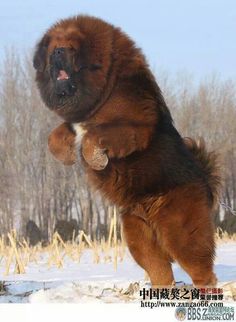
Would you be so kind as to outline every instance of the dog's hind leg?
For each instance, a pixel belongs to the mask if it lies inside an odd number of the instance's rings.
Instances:
[[[210,222],[206,222],[193,233],[189,235],[189,239],[185,238],[186,245],[181,249],[177,246],[175,249],[175,259],[180,265],[190,276],[193,282],[196,287],[207,287],[205,286],[213,287],[217,284],[217,279],[213,271],[214,255],[215,251],[214,238],[214,233],[212,225]]]
[[[123,230],[124,236],[126,240],[130,252],[135,260],[148,274],[150,278],[153,287],[168,286],[173,284],[174,278],[171,266],[171,262],[169,256],[163,252],[161,248],[158,244],[155,232],[151,228],[145,221],[142,217],[131,213],[122,214]]]
[[[203,286],[215,286],[217,280],[213,271],[214,256],[215,252],[214,229],[210,214],[206,207],[198,204],[198,207],[194,207],[194,203],[192,203],[191,215],[187,216],[181,215],[173,210],[163,215],[164,218],[159,226],[159,233],[164,246],[169,255],[179,263],[182,268],[190,275],[194,285],[198,287]]]

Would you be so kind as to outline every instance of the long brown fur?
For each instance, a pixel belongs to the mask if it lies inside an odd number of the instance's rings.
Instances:
[[[49,148],[56,157],[66,164],[75,162],[76,148],[76,134],[71,123],[79,123],[85,132],[80,149],[84,166],[91,184],[113,203],[121,208],[124,234],[131,253],[139,265],[148,272],[153,286],[171,285],[174,279],[171,267],[172,261],[177,261],[191,277],[196,286],[215,285],[216,279],[213,269],[215,249],[212,210],[217,201],[220,182],[215,156],[207,152],[203,142],[197,143],[191,139],[183,139],[174,127],[171,116],[156,82],[141,52],[129,38],[119,29],[99,19],[85,16],[79,16],[58,22],[46,32],[36,49],[34,60],[34,65],[37,71],[36,79],[42,98],[47,106],[63,118],[66,122],[52,132],[49,141]],[[64,48],[63,64],[70,77],[67,85],[76,88],[72,95],[60,96],[55,93],[55,86],[59,85],[52,75],[55,68],[52,59],[56,48]]]

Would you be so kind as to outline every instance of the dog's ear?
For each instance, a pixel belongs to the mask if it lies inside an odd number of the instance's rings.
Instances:
[[[50,41],[50,37],[47,35],[45,35],[38,44],[33,58],[33,65],[36,70],[40,72],[43,72],[46,65],[47,53],[47,49]]]

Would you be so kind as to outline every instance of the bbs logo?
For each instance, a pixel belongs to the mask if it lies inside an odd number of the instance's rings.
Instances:
[[[175,316],[178,321],[184,321],[186,318],[187,313],[185,308],[180,308],[182,307],[178,308],[177,308],[175,312]]]

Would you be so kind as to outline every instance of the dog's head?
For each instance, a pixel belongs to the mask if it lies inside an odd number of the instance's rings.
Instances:
[[[98,19],[84,16],[80,16],[61,21],[48,30],[38,44],[35,53],[33,63],[36,70],[36,80],[43,100],[50,109],[54,110],[68,122],[81,122],[94,112],[108,88],[109,76],[112,68],[113,58],[113,34],[114,28],[110,25]]]

